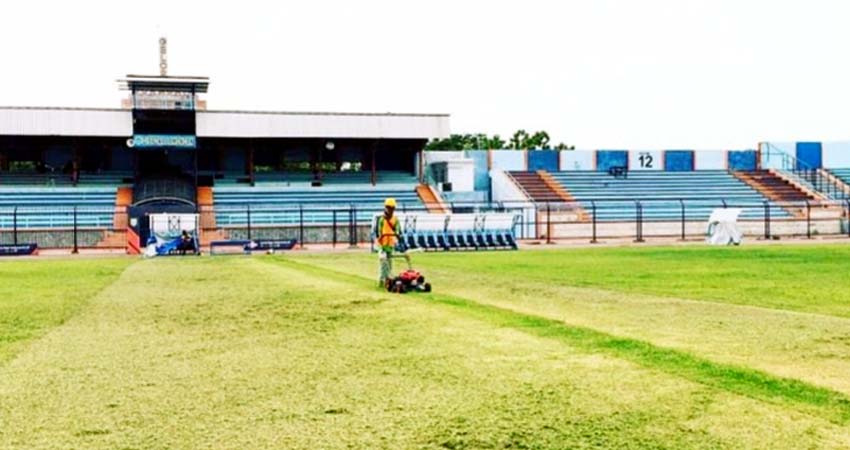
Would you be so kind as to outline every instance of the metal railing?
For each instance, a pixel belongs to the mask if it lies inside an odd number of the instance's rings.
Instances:
[[[762,166],[767,167],[775,166],[774,162],[779,161],[779,167],[774,169],[781,172],[793,180],[831,200],[842,201],[849,198],[845,185],[831,178],[821,169],[815,168],[778,148],[767,141],[762,146],[761,152]]]
[[[779,236],[799,236],[804,237],[850,235],[847,219],[850,214],[850,200],[817,202],[809,201],[779,203],[765,200],[664,198],[648,199],[597,200],[584,202],[467,202],[462,205],[443,205],[451,213],[511,212],[519,216],[513,230],[517,239],[550,242],[561,240],[598,242],[609,239],[628,239],[640,243],[652,238],[683,239],[699,239],[704,237],[712,210],[720,208],[741,208],[739,224],[746,236],[762,239],[773,239]],[[200,206],[202,235],[214,236],[218,239],[263,239],[272,240],[297,239],[300,244],[323,244],[355,246],[370,242],[371,220],[382,211],[381,205],[369,206],[359,204],[322,206],[313,204],[260,206],[247,204],[216,208]],[[121,208],[72,206],[61,208],[2,206],[0,210],[0,244],[38,243],[40,247],[57,247],[74,248],[99,246],[108,233],[123,233],[128,225],[127,211]],[[400,205],[398,212],[430,214],[426,205]]]
[[[518,239],[551,241],[567,239],[587,239],[595,243],[605,238],[620,238],[633,237],[635,242],[644,242],[647,238],[662,237],[684,239],[704,237],[710,215],[713,209],[730,208],[743,209],[739,221],[747,235],[770,240],[778,236],[795,236],[838,235],[847,232],[847,218],[850,213],[850,200],[842,202],[775,202],[764,200],[718,199],[713,200],[678,198],[624,199],[582,202],[466,202],[461,205],[443,205],[452,213],[515,212],[520,217],[514,227]],[[247,205],[216,209],[216,228],[256,236],[259,230],[264,230],[268,238],[298,238],[300,243],[339,243],[368,242],[367,231],[371,225],[370,219],[381,212],[381,208],[350,205],[320,207],[307,205],[292,207],[270,206],[260,207]],[[428,208],[421,206],[399,208],[399,212],[429,214]]]

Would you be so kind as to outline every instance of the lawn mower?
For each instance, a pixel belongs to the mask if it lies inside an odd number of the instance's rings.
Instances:
[[[386,284],[387,291],[390,292],[402,294],[410,292],[431,292],[431,284],[425,281],[425,278],[422,273],[412,267],[409,251],[402,251],[389,257],[396,259],[401,258],[407,262],[407,269],[395,277],[387,279]]]

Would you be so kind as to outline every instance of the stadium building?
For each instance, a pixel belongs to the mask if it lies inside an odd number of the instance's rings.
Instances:
[[[449,115],[443,114],[344,113],[248,111],[208,109],[204,97],[211,83],[207,77],[167,76],[163,51],[160,76],[128,75],[118,81],[118,87],[127,94],[119,108],[0,107],[0,233],[14,227],[16,237],[31,232],[24,240],[41,242],[42,246],[70,246],[58,229],[98,230],[85,236],[85,246],[122,247],[123,236],[111,236],[129,225],[144,228],[144,214],[169,211],[200,211],[205,228],[216,230],[220,224],[243,225],[251,204],[276,206],[274,215],[258,206],[252,221],[258,224],[292,222],[292,211],[280,212],[288,206],[337,207],[360,206],[364,213],[378,211],[385,196],[397,197],[403,208],[421,206],[430,191],[421,189],[423,148],[428,140],[449,135]],[[307,222],[332,221],[331,212],[310,211]]]
[[[700,150],[693,149],[483,150],[424,152],[427,140],[449,136],[448,114],[392,114],[209,110],[204,97],[210,86],[209,78],[169,76],[163,50],[159,76],[129,75],[117,81],[125,95],[120,108],[0,107],[0,247],[32,242],[42,248],[112,248],[140,252],[150,234],[148,218],[157,213],[192,214],[202,247],[213,241],[297,240],[301,243],[368,243],[372,221],[388,196],[397,199],[401,212],[418,214],[406,229],[414,244],[441,249],[515,248],[515,239],[587,239],[632,237],[703,238],[707,222],[715,209],[737,208],[746,234],[767,239],[780,235],[850,234],[850,142],[762,142],[753,148]],[[167,224],[171,228],[185,228],[185,224]]]

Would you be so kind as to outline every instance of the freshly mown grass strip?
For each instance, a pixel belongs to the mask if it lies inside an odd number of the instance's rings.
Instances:
[[[563,340],[570,345],[583,350],[617,357],[640,365],[748,397],[797,407],[802,411],[822,417],[839,424],[847,424],[850,420],[850,398],[840,393],[796,380],[777,377],[756,370],[713,362],[686,352],[663,348],[639,340],[622,338],[587,328],[570,326],[559,321],[474,302],[460,297],[434,293],[422,298],[428,301],[461,309],[469,315],[497,326],[519,329],[537,336]],[[277,259],[281,262],[313,275],[321,275],[365,287],[374,284],[370,279],[290,259]]]
[[[591,287],[627,293],[634,293],[764,307],[769,308],[850,317],[850,283],[847,276],[847,263],[850,259],[850,245],[774,245],[776,246],[721,248],[697,247],[638,247],[575,249],[514,252],[510,258],[510,272],[513,277],[541,283],[578,287]],[[504,255],[496,252],[456,253],[449,259],[437,254],[416,255],[419,261],[440,260],[440,267],[454,271],[474,270],[481,275],[503,275],[506,269]]]
[[[759,299],[781,289],[790,289],[781,294],[804,306],[807,302],[793,297],[806,287],[788,288],[785,281],[776,279],[778,287],[766,286],[764,281],[783,277],[766,270],[762,278],[736,279],[733,285],[721,286],[732,294],[734,302],[693,299],[691,290],[682,286],[678,296],[641,293],[622,288],[621,283],[628,270],[612,258],[601,258],[607,261],[599,271],[610,273],[603,287],[571,285],[570,273],[559,273],[557,260],[572,257],[573,250],[473,253],[468,254],[448,253],[416,254],[414,262],[438,288],[439,293],[453,295],[487,305],[562,321],[571,326],[587,328],[693,354],[711,361],[754,369],[782,378],[795,379],[850,395],[850,358],[850,320],[838,314],[813,314],[797,310],[765,307]],[[838,313],[850,290],[850,280],[843,276],[844,266],[823,254],[842,250],[833,245],[793,247],[811,255],[810,261],[833,261],[819,266],[823,274],[812,274],[802,254],[794,256],[800,262],[795,279],[808,280],[810,276],[833,278],[828,287],[834,294],[827,299]],[[313,264],[367,277],[374,276],[375,257],[367,254],[328,255],[320,254],[301,254],[289,256]],[[742,249],[723,249],[702,254],[700,264],[705,268],[692,275],[686,268],[668,280],[674,285],[691,286],[697,282],[717,283],[715,274],[727,271],[724,263],[730,251],[736,254]],[[639,267],[653,263],[653,258],[632,257],[629,264]],[[593,250],[602,257],[609,252],[619,253],[623,249],[599,248]],[[693,248],[677,248],[664,251],[692,253]],[[580,260],[592,265],[592,257],[579,255]],[[517,270],[515,265],[532,265],[536,268]],[[749,293],[755,293],[752,305],[748,300]],[[518,271],[534,275],[514,276]],[[759,253],[761,248],[744,249]],[[489,269],[499,265],[501,270]]]
[[[117,279],[127,266],[133,263],[135,259],[119,258],[40,260],[0,261],[0,365],[9,360],[28,342],[41,336],[52,328],[62,324],[81,310],[85,304],[99,292]]]

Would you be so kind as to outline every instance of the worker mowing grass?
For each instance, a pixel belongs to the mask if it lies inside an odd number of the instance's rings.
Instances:
[[[379,264],[379,272],[378,285],[382,287],[386,286],[387,282],[392,276],[392,257],[400,235],[401,230],[398,218],[393,215],[396,207],[396,202],[394,198],[387,198],[384,203],[384,214],[378,218],[377,229],[376,247],[378,248]]]

